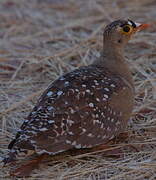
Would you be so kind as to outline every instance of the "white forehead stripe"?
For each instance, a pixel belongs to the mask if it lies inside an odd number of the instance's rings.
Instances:
[[[132,26],[132,24],[129,20],[128,23],[128,24]]]
[[[138,23],[134,22],[134,23],[136,26],[137,27],[138,27],[142,24]],[[130,21],[128,21],[128,24],[132,26],[133,26],[132,22]]]
[[[138,23],[135,22],[136,27],[138,27],[142,24]]]

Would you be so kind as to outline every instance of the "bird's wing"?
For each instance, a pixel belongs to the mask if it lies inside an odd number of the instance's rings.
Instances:
[[[53,154],[69,149],[73,147],[80,148],[86,148],[91,147],[106,141],[114,136],[115,133],[111,133],[112,130],[110,124],[114,129],[116,124],[120,124],[119,119],[120,121],[121,116],[120,112],[114,112],[112,107],[111,107],[114,101],[111,97],[115,98],[117,97],[112,94],[120,92],[124,85],[118,77],[111,79],[109,72],[102,72],[103,70],[99,68],[88,66],[89,67],[84,67],[67,74],[61,77],[57,80],[53,82],[43,94],[36,105],[26,121],[22,124],[20,132],[12,146],[17,146],[24,149],[31,149],[35,148],[38,153],[47,152]]]

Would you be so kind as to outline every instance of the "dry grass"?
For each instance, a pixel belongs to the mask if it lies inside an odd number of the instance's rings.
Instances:
[[[35,180],[42,179],[69,179],[78,180],[82,179],[93,180],[129,180],[133,179],[138,180],[154,180],[156,177],[156,154],[155,150],[156,146],[156,50],[156,10],[156,2],[153,0],[143,0],[139,1],[135,0],[128,1],[120,0],[90,0],[86,1],[82,0],[26,0],[17,0],[11,1],[1,0],[0,3],[0,120],[0,155],[2,158],[7,151],[7,144],[14,136],[18,127],[31,110],[39,95],[48,84],[60,75],[77,67],[91,63],[99,54],[102,44],[102,30],[105,24],[115,19],[129,17],[139,22],[148,22],[152,23],[152,27],[145,31],[140,33],[131,41],[126,49],[126,54],[129,58],[130,65],[134,76],[136,88],[136,104],[134,110],[134,115],[128,127],[129,137],[127,141],[116,145],[116,147],[126,144],[132,144],[139,148],[139,152],[136,152],[131,149],[127,150],[122,157],[117,159],[103,157],[103,152],[95,153],[91,153],[74,156],[70,156],[56,162],[52,161],[53,157],[38,170],[33,173],[31,179]],[[7,167],[0,172],[0,179],[10,179],[7,175]]]

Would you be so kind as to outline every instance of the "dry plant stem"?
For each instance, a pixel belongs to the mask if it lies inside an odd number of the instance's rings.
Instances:
[[[114,159],[105,157],[101,158],[106,151],[105,149],[94,152],[90,152],[54,160],[51,156],[48,160],[48,166],[45,167],[35,171],[28,179],[32,180],[45,179],[63,179],[72,180],[85,179],[90,180],[95,179],[120,180],[125,179],[129,180],[133,178],[133,180],[154,180],[156,171],[155,167],[156,157],[155,153],[156,145],[156,136],[155,129],[156,121],[155,114],[156,110],[155,101],[156,97],[155,68],[156,49],[155,45],[156,25],[154,18],[155,8],[155,1],[151,0],[135,1],[129,1],[117,0],[112,2],[108,0],[84,1],[85,0],[74,1],[70,4],[65,0],[50,1],[48,0],[25,1],[18,0],[10,2],[4,1],[0,2],[1,11],[0,12],[0,40],[0,112],[1,124],[0,122],[1,140],[0,159],[6,154],[7,142],[11,140],[16,129],[18,129],[24,117],[29,114],[30,108],[27,108],[27,103],[33,107],[37,97],[42,93],[38,84],[40,82],[43,88],[58,76],[58,65],[59,67],[59,72],[62,73],[93,61],[102,46],[102,41],[101,37],[103,25],[113,20],[120,18],[128,18],[133,19],[140,23],[151,23],[152,27],[148,30],[137,35],[130,43],[126,50],[126,54],[129,60],[135,82],[136,92],[136,99],[135,103],[134,114],[128,127],[128,131],[130,131],[130,135],[125,144],[121,142],[113,147],[109,147],[113,150],[115,148],[123,148],[129,144],[139,148],[139,152],[129,150],[125,152],[123,158]],[[11,179],[8,176],[8,169],[7,167],[0,170],[0,179]],[[70,161],[74,161],[73,166],[66,166]],[[41,68],[45,67],[43,71],[36,71]],[[24,103],[26,107],[23,110],[23,105]],[[52,42],[46,44],[50,39]],[[12,77],[13,82],[10,81]]]
[[[89,37],[81,42],[80,44],[73,47],[74,48],[70,48],[66,50],[65,50],[62,52],[57,54],[52,57],[48,57],[42,60],[47,60],[55,57],[55,58],[63,56],[69,54],[70,52],[74,53],[72,52],[77,51],[78,48],[83,44],[87,43],[87,42],[92,40],[97,33],[103,28],[104,24],[103,24],[97,28],[90,36],[91,37]],[[0,114],[4,114],[9,112],[13,110],[19,106],[25,103],[30,100],[34,97],[39,95],[39,94],[43,92],[44,91],[39,91],[35,93],[34,93],[23,100],[17,103],[12,105],[11,107],[6,110],[2,112],[0,112]],[[23,60],[21,64],[12,77],[11,80],[14,79],[17,73],[20,69],[24,62]]]
[[[41,91],[38,91],[34,93],[32,93],[32,94],[21,101],[14,104],[9,108],[4,111],[0,112],[0,114],[5,114],[17,108],[21,105],[27,102],[28,101],[30,101],[33,97],[38,96],[43,92],[43,90],[39,90]]]

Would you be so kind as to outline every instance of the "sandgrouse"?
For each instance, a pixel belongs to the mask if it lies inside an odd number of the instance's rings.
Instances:
[[[47,154],[52,155],[75,148],[77,149],[90,148],[94,147],[98,145],[105,144],[112,139],[117,136],[125,130],[133,108],[134,96],[134,86],[131,73],[123,55],[123,51],[125,46],[128,42],[133,34],[138,31],[146,28],[149,25],[136,23],[130,20],[118,20],[111,23],[105,27],[103,37],[103,52],[100,58],[98,59],[90,65],[79,68],[60,77],[51,84],[45,91],[40,98],[37,104],[21,126],[15,137],[8,146],[9,152],[6,158],[4,159],[4,163],[8,163],[11,162],[17,158],[19,153],[22,152],[26,153],[31,150],[38,154]]]

